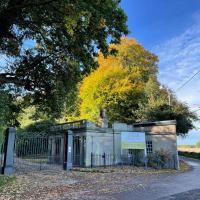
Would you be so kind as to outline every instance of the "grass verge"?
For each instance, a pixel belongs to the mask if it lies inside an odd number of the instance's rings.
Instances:
[[[16,177],[12,176],[8,176],[0,175],[0,189],[10,183],[16,179]]]
[[[185,162],[182,160],[181,159],[179,165],[180,163],[180,172],[185,172],[189,170],[190,170],[190,166]]]

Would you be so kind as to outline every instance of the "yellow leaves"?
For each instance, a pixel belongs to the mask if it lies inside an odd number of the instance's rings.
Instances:
[[[81,113],[82,117],[89,119],[95,120],[97,118],[99,109],[102,107],[106,107],[111,106],[118,103],[118,102],[123,100],[126,101],[127,95],[135,91],[139,92],[143,90],[144,86],[143,82],[139,79],[142,75],[143,70],[139,68],[135,68],[134,70],[130,71],[129,69],[125,68],[119,66],[111,67],[100,66],[96,71],[92,72],[89,76],[84,79],[80,88],[80,99],[82,100],[80,108]]]
[[[106,27],[106,20],[103,18],[102,17],[99,21],[99,27],[104,28]]]
[[[108,68],[104,75],[104,80],[102,82],[102,86],[104,86],[105,90],[108,89],[110,93],[122,93],[126,92],[132,88],[131,82],[128,76],[127,71],[127,70],[121,67],[114,67],[112,68]]]
[[[99,66],[104,67],[109,67],[122,66],[121,58],[120,55],[116,56],[112,55],[114,56],[109,56],[106,58],[105,59],[103,55],[100,51],[98,58],[98,60]],[[119,53],[120,54],[124,52],[122,51],[126,51],[128,47],[131,47],[129,46],[137,44],[136,40],[133,39],[129,39],[124,37],[124,38],[121,39],[121,44],[117,45],[112,44],[111,46],[110,44],[109,50],[114,49],[116,49]]]
[[[123,38],[122,37],[121,44],[117,45],[110,45],[110,50],[114,48],[118,51],[118,55],[116,56],[111,55],[104,59],[103,53],[99,53],[98,59],[99,67],[88,76],[84,78],[79,91],[79,96],[81,100],[80,111],[82,118],[86,118],[94,121],[98,118],[99,108],[107,108],[109,115],[113,115],[116,116],[116,113],[121,111],[117,110],[122,105],[125,109],[127,105],[137,107],[138,101],[141,97],[144,91],[145,85],[149,77],[149,75],[154,67],[156,57],[151,58],[152,54],[147,51],[133,39]],[[134,108],[127,108],[131,110]]]
[[[116,45],[115,44],[111,44],[110,46],[111,50],[112,48],[116,48],[117,50],[121,52],[126,49],[132,46],[134,46],[138,44],[138,43],[134,38],[122,37],[121,39],[121,43]]]

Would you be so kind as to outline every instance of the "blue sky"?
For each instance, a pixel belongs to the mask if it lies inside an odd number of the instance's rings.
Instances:
[[[122,0],[121,6],[125,11],[128,16],[128,24],[130,32],[129,36],[135,38],[146,48],[159,56],[159,72],[158,77],[161,83],[172,89],[177,97],[189,105],[192,110],[196,110],[200,105],[200,74],[193,79],[190,83],[180,90],[176,92],[176,89],[200,69],[200,0]],[[200,139],[200,131],[196,130],[192,130],[186,139],[178,138],[178,144],[185,144],[183,143],[193,144]],[[196,125],[200,127],[200,123]],[[198,112],[199,116],[200,112]]]
[[[138,39],[140,43],[142,43],[146,48],[151,49],[157,44],[175,36],[182,33],[185,29],[187,27],[193,24],[193,18],[195,13],[199,11],[200,7],[200,0],[163,0],[165,1],[157,0],[122,0],[121,5],[124,10],[128,16],[128,26],[131,33],[130,35]]]

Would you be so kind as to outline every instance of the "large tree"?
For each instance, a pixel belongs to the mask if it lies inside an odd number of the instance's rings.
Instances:
[[[89,76],[85,77],[80,86],[79,96],[80,106],[80,114],[81,118],[89,119],[93,121],[97,121],[99,116],[99,110],[104,107],[107,111],[108,117],[110,122],[117,121],[131,123],[149,121],[177,120],[177,134],[186,134],[189,130],[194,128],[193,123],[198,117],[190,111],[188,106],[180,101],[169,91],[164,86],[161,90],[160,85],[157,79],[157,57],[153,54],[146,50],[133,39],[123,38],[120,45],[110,46],[111,50],[114,46],[118,51],[118,56],[109,56],[105,58],[100,54],[98,59],[99,63],[99,68],[93,71]],[[169,105],[168,98],[169,92],[171,96],[171,105]]]
[[[91,69],[96,67],[95,58],[98,48],[105,56],[115,51],[109,51],[108,46],[111,43],[118,43],[122,35],[128,33],[126,23],[127,17],[119,6],[119,0],[97,0],[97,1],[83,0],[0,0],[0,54],[6,59],[1,61],[0,85],[6,89],[19,88],[22,95],[33,104],[39,105],[40,109],[51,114],[55,112],[55,116],[60,113],[64,104],[66,95],[70,94],[75,83],[85,74],[89,73]]]
[[[105,59],[100,52],[98,59],[99,64],[99,68],[91,73],[91,74],[84,79],[80,87],[80,113],[82,118],[86,118],[95,121],[97,120],[99,113],[99,109],[104,108],[107,110],[108,115],[110,122],[117,121],[128,122],[132,122],[136,121],[136,115],[135,113],[138,108],[138,103],[143,100],[145,83],[148,81],[150,75],[154,75],[157,70],[157,57],[151,53],[146,50],[139,44],[133,39],[123,38],[120,45],[111,45],[110,48],[114,48],[118,50],[117,56],[109,56]]]

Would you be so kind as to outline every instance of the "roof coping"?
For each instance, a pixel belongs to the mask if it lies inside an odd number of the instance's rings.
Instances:
[[[135,123],[133,125],[134,127],[138,127],[151,126],[167,125],[176,125],[177,124],[176,120],[167,120],[163,121],[159,121],[149,122]]]

